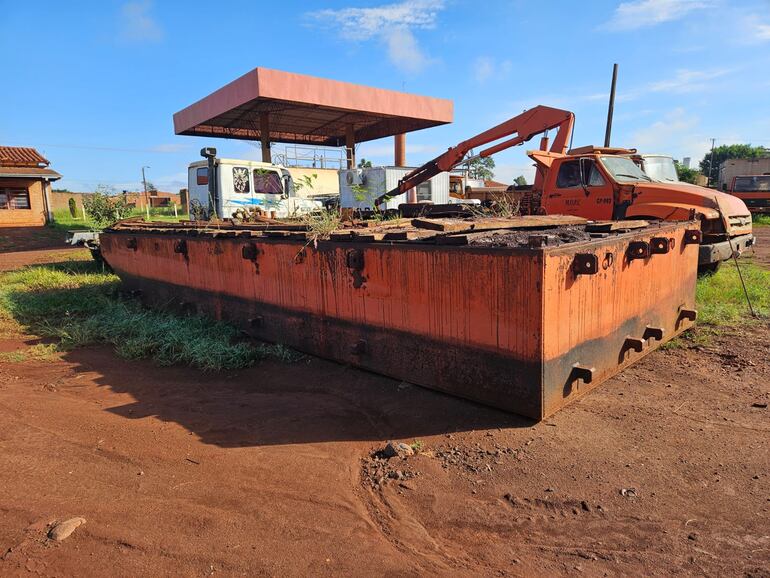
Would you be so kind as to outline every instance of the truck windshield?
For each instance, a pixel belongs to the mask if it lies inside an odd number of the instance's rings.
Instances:
[[[602,164],[617,182],[627,182],[652,181],[652,179],[648,176],[629,158],[611,156],[604,156],[600,158]]]
[[[654,180],[662,182],[677,182],[679,181],[673,159],[665,156],[644,156],[642,161],[644,173]]]
[[[762,175],[760,176],[740,176],[735,178],[733,192],[770,192],[770,175]]]

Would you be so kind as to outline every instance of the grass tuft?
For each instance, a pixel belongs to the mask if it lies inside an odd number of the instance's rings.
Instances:
[[[753,226],[770,226],[770,215],[766,214],[755,214],[753,217]]]
[[[119,279],[115,275],[101,271],[97,264],[90,262],[72,263],[31,267],[3,275],[0,279],[0,314],[11,317],[34,334],[57,339],[61,349],[70,349],[86,345],[104,343],[112,344],[119,355],[129,359],[150,358],[162,365],[183,364],[207,370],[239,369],[266,358],[275,358],[290,362],[298,357],[296,353],[280,345],[256,344],[244,341],[235,327],[200,316],[180,316],[168,311],[146,309],[137,302],[123,300],[118,296]]]
[[[341,214],[339,210],[323,208],[317,211],[303,215],[301,219],[302,223],[308,226],[308,236],[311,242],[328,239],[333,231],[337,230],[341,225]]]
[[[26,361],[49,361],[53,359],[57,356],[59,349],[56,344],[36,344],[25,349],[9,352],[0,352],[0,362],[9,362],[18,363]]]

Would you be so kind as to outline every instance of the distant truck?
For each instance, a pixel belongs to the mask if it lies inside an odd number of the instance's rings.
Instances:
[[[281,218],[296,216],[324,208],[328,203],[336,203],[339,197],[339,188],[328,183],[337,183],[336,171],[324,169],[296,168],[249,160],[220,158],[216,157],[216,148],[203,148],[201,154],[207,159],[191,163],[188,168],[189,212],[192,220],[209,220],[213,218],[231,218],[241,210],[258,209],[268,217]],[[325,172],[333,172],[333,179],[326,178]]]
[[[747,175],[734,177],[727,192],[743,201],[752,213],[770,213],[770,174],[763,175]]]

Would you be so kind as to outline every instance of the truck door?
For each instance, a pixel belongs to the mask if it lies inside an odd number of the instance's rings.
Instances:
[[[608,220],[612,218],[613,198],[613,190],[610,182],[603,174],[595,160],[590,158],[567,160],[559,164],[556,178],[551,189],[545,191],[543,204],[547,214],[569,214],[597,220]]]

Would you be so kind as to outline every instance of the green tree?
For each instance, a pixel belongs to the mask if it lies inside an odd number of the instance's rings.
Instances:
[[[361,159],[358,164],[358,168],[370,168],[372,167],[372,163],[371,161],[364,158],[361,158]]]
[[[493,170],[495,167],[495,161],[490,157],[483,158],[479,157],[473,157],[467,162],[468,170],[468,174],[470,178],[484,180],[490,180],[494,178],[494,174]]]
[[[77,207],[75,199],[71,196],[68,201],[68,208],[71,215],[71,217],[76,218],[77,216]]]
[[[719,166],[726,160],[736,158],[756,158],[768,155],[767,150],[760,146],[753,146],[749,144],[734,144],[732,145],[721,145],[713,149],[713,167],[711,163],[712,155],[712,150],[706,153],[700,163],[701,172],[709,177],[709,183],[717,182]]]
[[[514,179],[514,184],[518,186],[526,186],[527,184],[525,177],[522,174]]]
[[[677,161],[674,161],[677,174],[680,181],[693,184],[696,184],[697,178],[701,173],[694,169],[686,167]]]
[[[146,181],[146,189],[148,193],[154,193],[158,191],[158,190],[154,184],[150,181]]]

